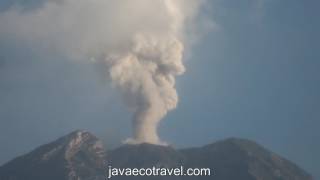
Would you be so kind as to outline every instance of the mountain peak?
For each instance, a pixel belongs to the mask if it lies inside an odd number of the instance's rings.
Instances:
[[[60,154],[58,155],[64,154],[64,158],[67,160],[71,160],[79,151],[89,151],[94,152],[97,156],[99,153],[99,156],[104,156],[105,151],[102,142],[95,136],[89,132],[84,130],[77,130],[73,132],[58,139],[51,143],[41,146],[34,151],[43,158],[40,159],[45,160],[50,160],[51,158],[55,158],[55,155]]]
[[[82,130],[77,130],[50,143],[46,144],[23,156],[19,157],[0,167],[0,180],[44,180],[105,180],[108,164],[113,167],[128,168],[160,167],[173,168],[183,166],[186,168],[209,168],[213,170],[214,179],[225,180],[235,179],[240,180],[312,180],[311,176],[299,167],[251,140],[236,138],[230,138],[213,143],[202,147],[177,150],[170,146],[166,146],[143,143],[144,144],[126,144],[108,152],[107,154],[99,139],[89,132]],[[200,177],[190,177],[184,176],[183,180],[190,179],[194,180],[201,179],[212,179],[212,176]],[[129,177],[118,177],[114,179],[136,179]],[[172,179],[169,177],[160,177],[154,179]],[[139,179],[149,178],[135,177]],[[181,179],[182,177],[178,177],[174,179]]]
[[[15,179],[33,180],[38,179],[54,180],[61,179],[76,179],[79,177],[103,176],[105,169],[105,150],[100,140],[89,132],[82,130],[77,130],[50,143],[40,146],[33,151],[23,156],[16,158],[0,168],[0,179]],[[37,173],[33,172],[37,169]]]
[[[196,148],[183,150],[183,152],[188,158],[188,164],[193,167],[210,165],[215,168],[217,173],[216,175],[217,179],[239,179],[254,180],[258,179],[271,180],[312,180],[312,177],[307,173],[296,165],[288,160],[282,157],[251,140],[238,138],[230,138],[218,141],[200,148]],[[224,169],[223,167],[228,167],[228,169]]]
[[[70,139],[77,137],[85,135],[87,135],[95,137],[95,136],[88,131],[79,129],[80,130],[76,130],[64,136],[66,138],[72,138]]]
[[[105,151],[102,143],[98,138],[89,132],[87,131],[81,130],[77,130],[67,135],[64,139],[66,139],[65,152],[65,157],[68,161],[69,160],[78,152],[85,148],[85,150],[94,151],[96,155],[103,156]]]

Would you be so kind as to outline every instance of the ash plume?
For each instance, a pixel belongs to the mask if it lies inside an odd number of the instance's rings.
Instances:
[[[193,23],[202,2],[201,0],[46,0],[41,7],[25,10],[19,5],[0,13],[0,36],[10,37],[17,40],[62,54],[71,59],[81,60],[86,59],[102,62],[105,66],[107,77],[120,92],[129,110],[133,112],[133,137],[126,141],[130,143],[140,143],[144,142],[156,144],[163,144],[157,134],[157,126],[161,119],[171,110],[176,108],[178,101],[178,97],[175,85],[175,77],[184,73],[183,57],[185,45],[188,40],[185,33],[189,25]]]
[[[134,114],[133,124],[134,132],[134,138],[128,142],[140,143],[138,142],[159,143],[159,139],[156,132],[157,125],[161,119],[165,116],[167,112],[173,109],[177,106],[178,98],[175,86],[175,76],[183,73],[185,69],[182,63],[182,56],[183,46],[181,42],[174,37],[166,37],[160,38],[156,36],[143,34],[144,35],[137,35],[133,41],[133,45],[131,49],[123,54],[119,54],[107,57],[106,61],[109,65],[111,78],[115,84],[121,91],[124,96],[128,106],[133,110]]]

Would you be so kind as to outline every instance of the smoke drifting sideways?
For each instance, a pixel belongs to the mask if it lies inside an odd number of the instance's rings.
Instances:
[[[30,9],[17,5],[5,11],[0,13],[0,38],[12,39],[33,46],[51,50],[64,55],[72,59],[82,60],[86,59],[104,64],[107,77],[120,92],[129,110],[133,112],[133,137],[127,140],[128,143],[143,143],[164,144],[157,135],[157,126],[161,119],[171,110],[176,108],[178,101],[178,97],[175,85],[175,77],[184,73],[185,69],[183,62],[184,47],[188,41],[186,32],[197,19],[200,7],[205,3],[200,0],[46,0],[41,6]]]

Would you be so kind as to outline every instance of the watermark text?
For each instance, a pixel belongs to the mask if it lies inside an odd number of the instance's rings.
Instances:
[[[107,179],[111,179],[112,177],[119,176],[211,176],[212,174],[211,169],[209,168],[185,168],[182,166],[174,168],[155,167],[155,166],[148,168],[115,168],[111,166],[108,166],[108,172]]]

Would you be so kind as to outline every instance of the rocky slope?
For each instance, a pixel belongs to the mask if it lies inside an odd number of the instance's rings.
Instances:
[[[133,145],[125,145],[111,151],[106,152],[101,143],[95,136],[85,131],[76,131],[51,143],[42,146],[27,154],[17,158],[0,167],[0,180],[103,180],[107,178],[108,166],[125,168],[158,167],[167,167],[165,168],[185,166],[185,168],[192,167],[200,168],[203,167],[212,169],[213,176],[195,177],[180,176],[178,177],[126,177],[120,176],[112,178],[114,179],[161,179],[165,180],[174,179],[190,179],[195,180],[200,179],[233,180],[312,180],[311,176],[303,170],[294,164],[259,145],[251,141],[247,140],[233,138],[217,142],[203,147],[178,150],[173,149],[172,147],[147,144]]]
[[[104,177],[105,171],[105,151],[101,142],[94,136],[88,132],[84,131],[76,131],[53,142],[39,147],[33,151],[25,155],[18,157],[1,167],[0,168],[0,179],[3,180],[65,180],[92,179],[96,179],[99,177]]]

